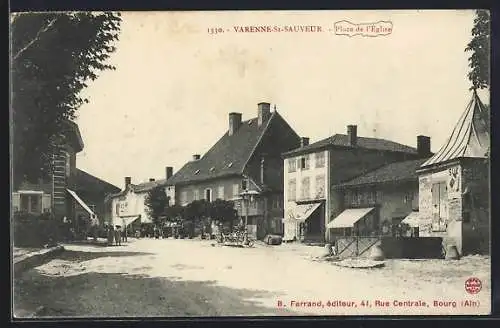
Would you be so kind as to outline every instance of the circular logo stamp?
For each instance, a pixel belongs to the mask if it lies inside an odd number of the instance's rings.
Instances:
[[[472,278],[468,278],[465,282],[465,290],[470,294],[475,294],[479,293],[482,288],[482,284],[481,280],[475,277],[470,277]]]

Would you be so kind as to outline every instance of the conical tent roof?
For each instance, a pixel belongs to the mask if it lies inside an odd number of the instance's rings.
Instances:
[[[486,121],[487,111],[484,105],[479,98],[476,91],[473,91],[472,97],[465,110],[456,124],[451,135],[447,141],[438,152],[421,165],[422,168],[459,158],[484,158],[488,157],[490,146],[490,134],[488,125]]]

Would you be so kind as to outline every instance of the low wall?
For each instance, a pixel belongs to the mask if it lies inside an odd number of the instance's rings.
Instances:
[[[420,259],[442,258],[442,237],[382,237],[380,245],[386,258],[397,258]]]

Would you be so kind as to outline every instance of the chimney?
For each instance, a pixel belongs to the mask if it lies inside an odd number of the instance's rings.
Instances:
[[[356,146],[357,144],[357,125],[348,125],[347,128],[348,142],[349,146]]]
[[[153,182],[156,180],[153,178],[149,178],[149,182]]]
[[[173,167],[169,166],[168,165],[165,169],[166,173],[166,179],[168,180],[173,174]]]
[[[131,183],[131,177],[125,177],[125,188],[127,188]]]
[[[271,114],[270,109],[270,103],[262,102],[258,104],[258,126],[260,126],[266,123],[269,118]]]
[[[303,147],[309,145],[309,138],[307,137],[301,137],[300,140],[300,147]]]
[[[241,125],[242,119],[242,113],[232,112],[230,113],[229,114],[229,134],[230,136],[234,134],[238,129]]]
[[[430,137],[421,135],[420,135],[418,136],[417,137],[417,147],[418,155],[422,157],[425,157],[430,156],[431,152],[431,142]]]
[[[196,154],[192,156],[194,162],[195,161],[196,161],[200,159],[200,155],[198,154]]]

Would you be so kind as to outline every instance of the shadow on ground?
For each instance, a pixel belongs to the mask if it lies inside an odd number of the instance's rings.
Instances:
[[[75,262],[80,262],[92,260],[104,257],[118,257],[135,256],[139,256],[154,255],[156,254],[144,252],[120,251],[111,251],[107,252],[103,251],[90,252],[69,250],[66,250],[56,257],[59,258],[57,259]]]
[[[284,310],[264,306],[257,302],[248,299],[273,298],[277,300],[279,296],[266,291],[247,290],[216,286],[213,281],[175,281],[165,278],[113,273],[97,273],[91,272],[69,277],[55,277],[42,275],[35,270],[30,270],[24,274],[22,278],[15,282],[14,289],[14,309],[39,309],[36,318],[59,317],[163,317],[196,316],[279,315],[285,316],[293,314]]]

